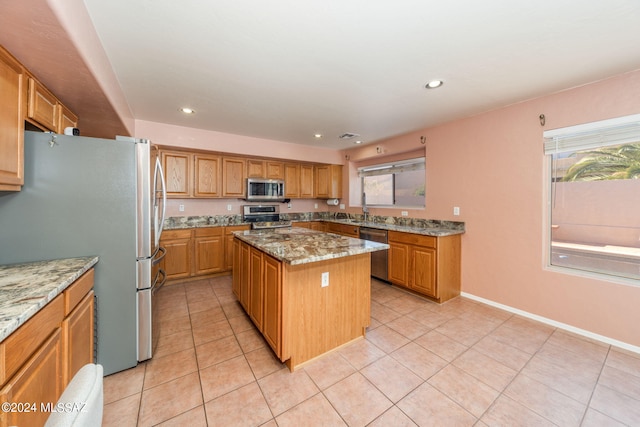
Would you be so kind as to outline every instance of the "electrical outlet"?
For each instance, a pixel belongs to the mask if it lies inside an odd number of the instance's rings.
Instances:
[[[185,209],[184,204],[179,204],[179,210],[180,212],[184,212]]]
[[[289,210],[290,209],[292,208],[292,204],[290,203],[289,202],[287,206]]]
[[[401,211],[401,216],[408,216],[408,211]]]
[[[345,208],[345,204],[340,204],[339,207],[339,209],[344,210]]]
[[[227,210],[230,211],[232,210],[232,205],[230,204],[227,205]]]
[[[323,272],[321,276],[321,287],[328,287],[329,285],[329,272]]]
[[[318,209],[318,203],[314,203],[314,209]]]
[[[455,216],[459,216],[460,214],[460,207],[454,207],[453,210],[453,215]]]

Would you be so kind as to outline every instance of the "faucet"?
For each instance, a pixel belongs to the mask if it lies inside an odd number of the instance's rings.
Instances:
[[[362,199],[363,220],[363,222],[367,222],[368,212],[369,214],[369,209],[366,204],[366,193],[363,192]]]

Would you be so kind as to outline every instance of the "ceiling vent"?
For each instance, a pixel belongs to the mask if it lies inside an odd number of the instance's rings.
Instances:
[[[360,136],[359,134],[351,133],[344,133],[338,136],[340,137],[338,138],[343,139],[349,139]]]

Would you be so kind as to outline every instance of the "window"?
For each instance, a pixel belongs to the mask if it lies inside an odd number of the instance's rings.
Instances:
[[[363,205],[382,207],[425,207],[425,159],[423,157],[399,162],[363,167],[357,170],[362,180],[363,198]]]
[[[636,280],[640,279],[640,115],[636,115],[545,132],[545,152],[550,162],[550,213],[549,265]]]

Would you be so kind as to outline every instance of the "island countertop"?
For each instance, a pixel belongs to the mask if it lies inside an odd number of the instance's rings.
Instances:
[[[98,262],[98,257],[94,256],[42,261],[0,266],[0,341],[5,339],[48,303],[61,293],[71,284]]]
[[[279,260],[294,265],[315,262],[388,249],[390,245],[348,237],[330,233],[326,233],[303,228],[294,227],[292,228],[278,228],[274,229],[237,231],[233,233],[237,238],[257,248]]]

